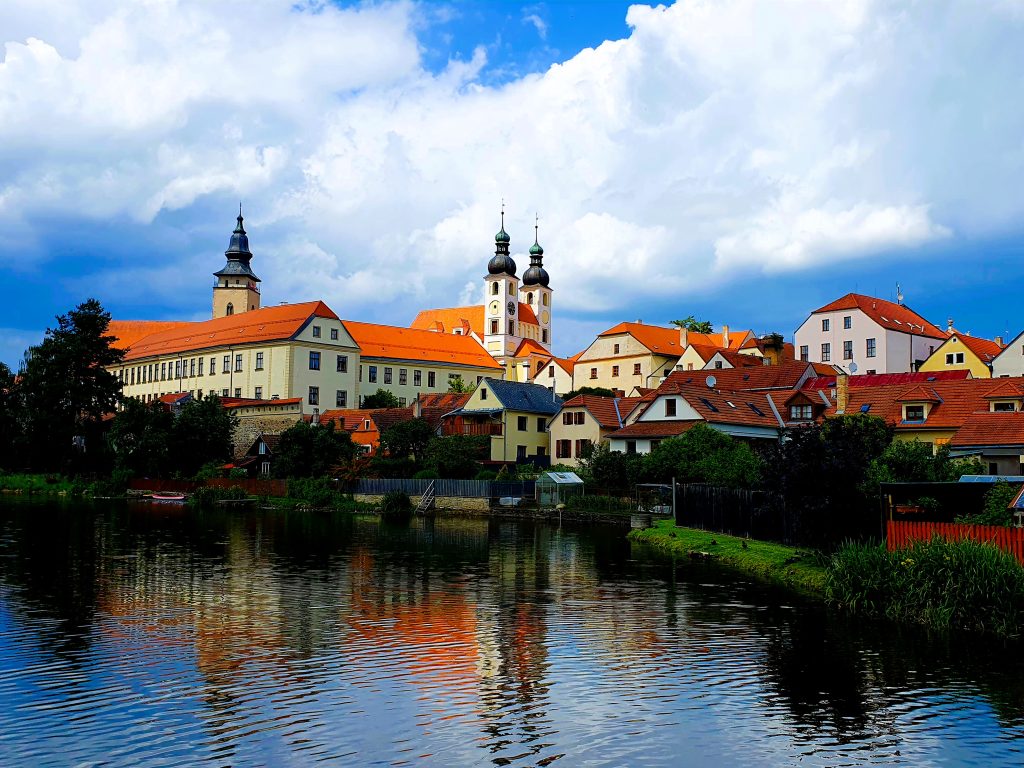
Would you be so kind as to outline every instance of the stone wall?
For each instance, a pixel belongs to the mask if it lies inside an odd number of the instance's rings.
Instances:
[[[436,496],[434,506],[435,510],[442,511],[476,512],[487,513],[490,508],[488,498],[471,498]],[[353,498],[359,502],[371,504],[378,504],[382,497],[381,495],[361,494],[355,494]],[[420,496],[410,496],[414,508],[418,504],[421,498]]]

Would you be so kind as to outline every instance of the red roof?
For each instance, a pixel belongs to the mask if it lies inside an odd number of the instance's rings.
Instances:
[[[695,420],[684,421],[680,420],[673,420],[669,421],[639,421],[624,427],[608,435],[608,438],[622,439],[643,438],[665,438],[677,436],[687,431],[700,422]]]
[[[1024,413],[1018,412],[989,412],[970,414],[952,439],[951,445],[957,447],[1003,446],[1015,446],[1024,445]]]
[[[828,304],[813,311],[811,315],[827,312],[858,309],[883,328],[903,333],[942,339],[946,339],[948,334],[919,315],[908,307],[881,299],[854,293],[850,293]]]
[[[953,331],[949,338],[950,341],[957,339],[975,355],[980,360],[986,364],[990,364],[994,358],[998,356],[1004,347],[994,341],[977,337],[970,336]]]
[[[461,329],[465,332],[471,331],[481,338],[485,335],[485,307],[480,304],[471,306],[429,309],[420,311],[411,323],[410,328],[443,333],[452,333],[456,329]],[[518,321],[539,326],[535,312],[530,306],[520,302],[518,306]]]
[[[382,358],[415,362],[432,362],[479,368],[502,369],[496,360],[471,336],[432,332],[423,330],[345,320],[343,324],[359,347],[363,358]]]
[[[116,349],[126,350],[142,339],[153,334],[188,326],[192,326],[193,322],[183,321],[133,321],[111,320],[108,327],[108,335],[113,336],[115,340],[112,345]]]
[[[650,351],[663,356],[679,356],[685,348],[682,346],[680,329],[675,327],[666,328],[661,326],[632,322],[622,322],[598,335],[604,337],[628,334],[632,336]],[[706,334],[687,332],[687,345],[692,345],[721,348],[725,339],[723,334]],[[734,331],[729,333],[729,348],[738,349],[750,335],[750,331]]]
[[[847,376],[848,387],[865,387],[953,380],[962,380],[972,377],[969,369],[947,371],[880,374],[862,374]],[[836,375],[820,376],[809,379],[801,386],[805,389],[827,389],[836,387]]]
[[[270,399],[240,398],[227,397],[220,397],[222,407],[231,409],[232,408],[260,406],[294,405],[303,403],[302,398]]]
[[[692,371],[676,371],[670,374],[658,389],[659,392],[667,386],[678,386],[690,383],[706,387],[706,382],[709,377],[714,377],[716,390],[743,391],[778,389],[793,389],[814,371],[809,363],[798,361],[786,361],[779,365],[759,365],[741,368]]]
[[[331,309],[321,301],[273,306],[199,322],[176,324],[173,328],[147,336],[132,344],[125,357],[127,361],[153,356],[198,350],[213,347],[292,339],[312,317],[338,319]]]
[[[617,429],[621,427],[623,421],[628,415],[629,411],[622,412],[622,401],[626,398],[615,398],[596,395],[584,394],[576,396],[562,405],[562,409],[575,408],[584,408],[594,417],[602,428],[609,429]],[[638,400],[638,398],[632,398],[629,400]]]

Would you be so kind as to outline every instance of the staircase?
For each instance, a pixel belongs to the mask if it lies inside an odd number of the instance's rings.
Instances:
[[[433,508],[435,500],[435,492],[434,481],[431,481],[424,491],[418,504],[415,510],[415,515],[423,515],[429,510]]]

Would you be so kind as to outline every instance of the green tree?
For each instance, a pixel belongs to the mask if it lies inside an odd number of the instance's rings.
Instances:
[[[615,397],[615,392],[609,388],[584,386],[571,391],[562,397],[564,403],[578,395],[590,395],[608,397]]]
[[[396,408],[400,407],[398,398],[392,393],[382,388],[378,388],[375,393],[367,396],[363,399],[362,408],[367,409],[390,408]]]
[[[918,441],[893,440],[885,449],[868,467],[862,492],[867,497],[877,496],[880,484],[900,482],[949,482],[958,480],[962,474],[984,474],[984,469],[977,459],[955,459],[950,457],[948,446],[944,445],[934,451],[931,444]]]
[[[448,393],[471,393],[475,391],[476,385],[464,381],[460,374],[449,380]]]
[[[114,459],[115,469],[125,471],[134,476],[156,477],[165,474],[173,467],[170,453],[174,431],[174,417],[158,403],[144,404],[132,397],[124,401],[122,410],[118,412],[114,419],[107,437]]]
[[[274,472],[279,478],[315,478],[329,476],[344,465],[354,460],[357,450],[348,432],[336,428],[333,420],[319,426],[300,421],[282,433],[275,453]]]
[[[704,424],[697,424],[681,435],[662,441],[644,460],[644,478],[653,482],[670,482],[674,476],[679,483],[707,483],[712,485],[735,488],[753,488],[760,484],[762,472],[761,460],[748,445]]]
[[[21,438],[21,427],[22,409],[20,403],[20,391],[17,387],[13,373],[4,363],[0,362],[0,469],[11,469],[19,464],[17,448]]]
[[[238,422],[238,417],[223,407],[218,396],[210,392],[204,399],[193,399],[184,404],[174,419],[171,440],[172,449],[171,460],[179,472],[187,476],[194,476],[203,465],[213,462],[224,463],[230,461],[233,455],[233,435]]]
[[[393,458],[403,458],[412,457],[413,461],[420,464],[427,446],[434,434],[434,430],[424,418],[415,418],[410,420],[399,422],[385,429],[380,435],[380,449]]]
[[[114,337],[107,335],[110,317],[97,300],[89,299],[65,315],[57,316],[57,328],[48,329],[42,342],[28,350],[19,388],[23,395],[25,413],[26,459],[37,469],[70,469],[74,458],[76,466],[96,468],[97,456],[104,453],[101,435],[101,418],[114,410],[120,398],[121,384],[108,368],[122,362],[124,352],[111,347]]]
[[[475,477],[480,469],[479,462],[487,458],[490,438],[486,436],[466,435],[453,435],[432,438],[425,449],[423,462],[425,468],[434,470],[443,478],[468,479]]]
[[[691,332],[707,334],[713,333],[713,327],[711,322],[707,321],[697,321],[694,316],[690,315],[684,319],[669,320],[670,324],[680,328],[684,328]]]
[[[589,455],[581,458],[579,466],[579,475],[603,490],[620,492],[624,494],[631,492],[633,486],[640,481],[643,469],[643,457],[638,454],[627,454],[617,451],[613,452],[603,443],[593,448]]]

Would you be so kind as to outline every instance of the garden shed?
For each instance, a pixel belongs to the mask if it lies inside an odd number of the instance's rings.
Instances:
[[[568,499],[574,496],[582,496],[584,492],[584,484],[582,479],[573,472],[552,472],[544,472],[536,482],[536,491],[538,502],[541,507],[549,507],[567,503]]]

